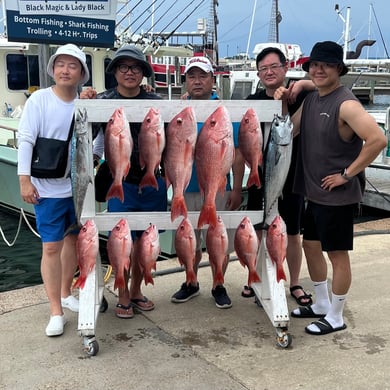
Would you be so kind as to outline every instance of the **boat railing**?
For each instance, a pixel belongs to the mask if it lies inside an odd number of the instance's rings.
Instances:
[[[13,132],[13,139],[9,140],[8,139],[7,145],[12,147],[17,148],[17,135],[16,135],[18,130],[14,128],[0,124],[0,129],[2,129]]]

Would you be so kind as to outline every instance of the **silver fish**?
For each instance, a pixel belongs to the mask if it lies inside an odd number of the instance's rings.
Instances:
[[[76,224],[71,225],[67,230],[66,234],[71,231],[82,226],[80,219],[87,190],[89,183],[93,183],[92,179],[89,173],[87,158],[89,151],[89,144],[86,109],[79,108],[76,113],[75,122],[71,144],[71,166],[70,173],[72,189],[72,194],[75,208],[76,218]]]
[[[270,215],[271,210],[281,195],[291,162],[292,146],[292,134],[293,126],[289,115],[283,116],[275,115],[271,127],[268,141],[265,153],[264,172],[264,223]]]

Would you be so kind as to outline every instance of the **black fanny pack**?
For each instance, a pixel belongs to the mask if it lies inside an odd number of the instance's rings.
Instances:
[[[73,132],[74,116],[71,123],[67,140],[62,140],[40,137],[37,138],[33,151],[31,166],[31,176],[38,178],[60,178],[64,176],[67,167],[69,144]]]

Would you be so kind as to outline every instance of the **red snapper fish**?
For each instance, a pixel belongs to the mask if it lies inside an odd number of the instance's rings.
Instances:
[[[99,249],[99,245],[98,230],[95,223],[92,219],[88,219],[85,223],[81,228],[77,240],[76,245],[76,249],[80,274],[73,287],[74,288],[80,287],[79,288],[83,289],[88,275],[92,272],[95,266],[98,253]]]
[[[113,178],[113,182],[106,196],[106,200],[113,198],[119,198],[123,204],[124,197],[122,181],[128,174],[130,167],[130,159],[133,147],[133,142],[128,121],[124,112],[123,108],[117,108],[114,112],[106,126],[104,145],[105,155]]]
[[[253,108],[249,108],[244,115],[240,123],[238,139],[239,148],[245,160],[246,165],[250,168],[250,173],[246,185],[247,189],[248,188],[254,185],[258,188],[260,188],[261,184],[258,172],[258,166],[262,166],[263,154],[262,150],[263,146],[263,136],[258,116]]]
[[[160,252],[159,234],[156,225],[151,224],[142,234],[137,245],[136,256],[137,254],[139,262],[142,270],[144,274],[144,279],[146,286],[149,282],[154,285],[154,281],[152,275],[152,269],[156,271],[156,262]]]
[[[191,178],[197,135],[197,125],[193,108],[190,106],[185,108],[171,120],[168,126],[166,134],[166,148],[164,152],[164,165],[167,188],[172,184],[173,190],[173,197],[171,203],[171,220],[173,221],[181,215],[187,218],[187,209],[183,194]]]
[[[161,117],[159,109],[150,108],[143,121],[138,138],[139,152],[140,165],[142,169],[146,168],[146,172],[141,181],[138,187],[141,189],[147,186],[151,186],[158,190],[158,184],[154,172],[159,167],[165,145],[165,135],[164,124]]]
[[[132,238],[128,223],[126,219],[122,218],[115,226],[111,232],[107,242],[107,251],[110,263],[114,271],[115,277],[114,288],[124,289],[126,287],[125,276],[125,272],[128,273],[130,268],[130,255],[132,247]]]
[[[207,251],[209,255],[209,259],[210,265],[213,270],[214,280],[214,284],[219,285],[224,285],[224,271],[226,268],[228,260],[228,237],[226,228],[220,215],[217,218],[217,222],[215,226],[211,225],[208,227],[206,235],[206,243]]]
[[[198,229],[207,224],[217,226],[217,216],[215,202],[217,192],[224,193],[226,186],[227,180],[226,176],[229,172],[232,166],[234,158],[233,128],[228,111],[224,106],[219,106],[207,119],[204,123],[197,140],[195,150],[195,155],[196,169],[200,191],[204,199],[198,221]]]
[[[277,283],[282,279],[286,281],[286,276],[283,267],[283,263],[286,257],[287,243],[287,235],[285,222],[283,220],[280,215],[277,215],[272,222],[267,231],[266,244],[267,250],[272,261],[276,264],[277,270]]]
[[[238,258],[242,266],[248,268],[249,275],[248,276],[248,286],[252,286],[252,283],[259,282],[261,281],[259,276],[256,270],[257,258],[259,246],[259,241],[255,230],[249,218],[245,216],[240,223],[237,228],[235,233],[234,242],[234,247]]]
[[[197,280],[194,270],[196,247],[196,238],[194,230],[192,224],[188,218],[183,218],[175,233],[175,246],[176,254],[181,265],[185,267],[186,273],[186,281],[187,285],[191,284],[195,285]]]

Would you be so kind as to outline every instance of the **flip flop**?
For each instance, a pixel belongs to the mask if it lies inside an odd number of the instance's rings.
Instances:
[[[311,323],[317,326],[319,330],[318,332],[316,331],[311,330],[307,327],[305,327],[305,331],[310,334],[313,335],[323,335],[338,331],[343,330],[347,328],[346,324],[343,324],[342,326],[334,328],[333,329],[332,325],[324,318],[321,319],[317,321]]]
[[[324,314],[317,314],[313,311],[311,306],[304,306],[302,307],[298,307],[299,311],[299,314],[294,313],[294,311],[291,312],[291,316],[293,317],[300,318],[316,318],[325,317],[326,313]]]
[[[115,314],[118,318],[125,319],[133,318],[134,316],[133,306],[130,302],[127,306],[119,303],[116,306]]]
[[[254,290],[250,287],[246,285],[243,287],[243,291],[241,292],[241,296],[245,298],[250,298],[255,296],[255,294]]]
[[[154,309],[155,307],[153,302],[149,300],[145,295],[143,298],[138,298],[132,299],[130,300],[133,306],[142,311],[150,311]]]

